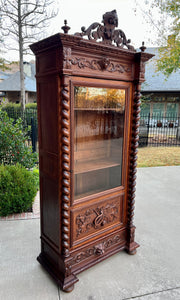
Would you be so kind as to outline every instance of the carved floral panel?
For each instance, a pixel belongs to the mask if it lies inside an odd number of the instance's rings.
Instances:
[[[73,212],[72,211],[73,233],[73,241],[75,241],[82,238],[87,236],[88,235],[95,233],[105,228],[115,224],[118,223],[122,223],[122,202],[123,197],[121,196],[109,201],[104,201],[90,206],[86,206],[86,208],[82,210],[82,209],[77,210]]]

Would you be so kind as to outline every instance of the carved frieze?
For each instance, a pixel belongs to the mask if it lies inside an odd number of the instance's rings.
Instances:
[[[73,66],[77,66],[80,69],[103,70],[111,73],[116,73],[114,72],[121,73],[131,73],[131,66],[125,65],[118,63],[113,62],[109,59],[105,57],[104,57],[101,59],[89,59],[82,57],[77,57],[71,56],[71,49],[69,48],[64,48],[63,55],[64,55],[63,60],[63,67],[66,69],[72,69]]]
[[[76,65],[81,69],[89,68],[90,69],[95,70],[99,70],[100,68],[100,67],[97,60],[90,60],[83,58],[82,58],[75,57],[71,59],[70,62],[72,65]]]

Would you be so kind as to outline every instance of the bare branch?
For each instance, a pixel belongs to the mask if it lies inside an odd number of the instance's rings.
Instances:
[[[59,0],[56,0],[0,0],[0,5],[1,27],[2,35],[4,36],[4,40],[7,41],[5,45],[7,49],[19,51],[20,64],[21,84],[21,95],[24,95],[24,88],[23,65],[23,55],[26,55],[27,53],[31,53],[28,47],[29,44],[34,41],[43,33],[40,31],[49,25],[49,21],[57,15],[58,11],[51,8],[51,4]],[[22,103],[24,103],[25,98],[22,98]]]

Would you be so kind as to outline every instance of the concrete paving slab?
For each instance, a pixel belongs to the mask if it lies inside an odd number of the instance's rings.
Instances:
[[[140,297],[130,298],[124,300],[134,300],[132,299],[141,300],[179,300],[180,298],[180,289],[173,289],[168,291],[156,293]]]
[[[136,240],[140,245],[135,256],[130,256],[124,252],[120,252],[88,270],[78,275],[79,281],[75,286],[74,292],[67,294],[60,291],[52,279],[37,262],[36,258],[40,251],[39,228],[39,220],[0,221],[0,238],[1,242],[0,253],[0,299],[5,300],[47,299],[70,300],[129,300],[133,299],[144,300],[172,300],[180,300],[180,261],[179,257],[180,241],[179,237],[180,227],[180,167],[160,167],[158,168],[144,168],[138,169],[136,200],[135,218],[136,232]]]
[[[73,300],[78,300],[80,295],[82,300],[104,300],[115,299],[122,300],[140,296],[170,289],[180,288],[180,261],[179,257],[180,241],[179,237],[180,227],[180,167],[162,167],[158,168],[138,168],[135,217],[136,233],[136,240],[140,245],[135,256],[130,256],[123,252],[119,253],[98,265],[78,275],[80,281],[77,283],[73,292]],[[71,295],[60,292],[61,300],[66,300],[71,299]],[[154,294],[152,299],[156,299],[157,294]]]
[[[43,269],[36,260],[36,258],[40,251],[39,228],[39,219],[34,220],[4,221],[0,221],[0,239],[1,243],[0,250],[0,299],[3,300],[40,300],[40,299],[47,300],[59,300],[59,292],[57,286],[48,274]]]

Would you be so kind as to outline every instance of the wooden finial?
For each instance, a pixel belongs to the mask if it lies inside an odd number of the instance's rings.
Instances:
[[[65,32],[63,33],[68,34],[68,32],[70,29],[69,25],[68,27],[67,24],[67,20],[64,20],[64,26],[61,27],[61,29]]]
[[[146,49],[145,45],[144,47],[144,42],[142,42],[142,47],[141,45],[140,49],[143,53]]]

